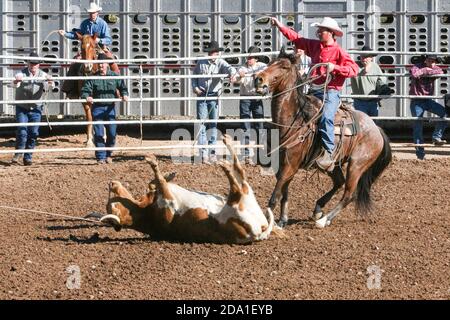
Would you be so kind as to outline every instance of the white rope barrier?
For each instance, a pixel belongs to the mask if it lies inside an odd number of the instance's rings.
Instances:
[[[53,126],[75,126],[93,124],[93,125],[100,124],[116,124],[121,125],[148,124],[156,125],[158,124],[162,124],[166,125],[171,124],[173,125],[178,124],[192,124],[215,123],[242,123],[246,122],[251,123],[264,123],[271,122],[272,119],[268,118],[263,118],[259,119],[231,119],[203,120],[199,119],[183,120],[128,120],[102,121],[81,121],[59,122],[49,122]],[[48,122],[16,123],[0,123],[0,128],[20,127],[43,126],[48,126]]]
[[[250,100],[261,100],[270,99],[270,96],[263,97],[257,96],[231,96],[227,97],[221,96],[211,96],[205,97],[199,96],[201,97],[164,97],[144,98],[142,99],[143,102],[166,101],[192,101],[217,100],[241,100],[245,99]],[[28,104],[35,104],[40,105],[46,103],[85,103],[87,99],[56,99],[52,100],[10,100],[12,101],[4,100],[0,101],[0,104],[9,104],[13,105]],[[112,99],[93,99],[93,103],[101,104],[103,103],[124,102],[122,99],[114,98]],[[142,100],[140,98],[129,98],[127,102],[139,102]]]
[[[166,97],[140,98],[129,98],[127,102],[136,102],[175,101],[193,101],[216,100],[222,101],[235,100],[266,100],[271,99],[271,96],[211,96],[205,97],[199,96],[201,97]],[[55,99],[53,100],[4,100],[0,101],[0,104],[20,105],[21,104],[34,104],[41,105],[45,103],[85,103],[86,99]],[[445,96],[425,96],[403,95],[341,95],[341,98],[348,98],[373,99],[377,98],[388,99],[404,98],[413,99],[443,99]],[[93,99],[93,103],[101,104],[106,103],[123,102],[123,99],[114,98],[116,99]]]
[[[224,145],[198,145],[187,144],[183,145],[173,145],[147,146],[125,147],[85,147],[69,148],[31,149],[20,149],[0,150],[0,154],[25,153],[47,153],[70,152],[82,152],[105,151],[119,151],[123,152],[130,151],[155,150],[183,149],[225,149],[228,147]],[[239,149],[250,148],[256,149],[265,147],[262,145],[233,145],[233,148]]]
[[[180,120],[125,120],[103,121],[80,121],[50,122],[51,126],[84,126],[89,124],[96,125],[102,124],[133,125],[137,124],[150,125],[172,125],[193,124],[216,123],[245,123],[243,122],[252,123],[272,123],[272,118],[262,118],[260,119],[232,119],[202,120],[198,119]],[[431,122],[450,121],[450,117],[445,118],[433,117],[405,117],[383,116],[377,117],[370,117],[374,120],[391,121],[405,120],[410,121],[421,120]],[[19,123],[16,122],[12,123],[0,123],[0,128],[28,127],[37,126],[48,126],[48,122]]]
[[[388,99],[403,98],[410,99],[442,99],[445,97],[443,96],[425,96],[405,95],[342,95],[339,97],[343,98],[362,99],[377,99],[375,98]]]
[[[0,55],[0,60],[11,59],[9,60],[14,60],[54,62],[82,63],[109,63],[107,64],[116,63],[134,63],[139,64],[146,63],[165,62],[192,61],[218,59],[238,58],[250,56],[247,52],[242,54],[235,54],[211,56],[184,57],[168,58],[150,58],[128,59],[100,60],[90,60],[76,59],[41,57],[18,56],[10,55]],[[252,53],[251,56],[261,56],[274,55],[279,54],[279,51],[271,51],[269,52]]]
[[[187,57],[165,58],[150,58],[128,59],[100,60],[93,60],[71,59],[64,58],[36,57],[5,55],[0,55],[0,60],[8,59],[13,60],[35,61],[56,62],[83,63],[93,63],[91,62],[100,63],[138,63],[172,62],[183,61],[193,61],[209,59],[215,59],[220,58],[222,59],[246,57],[250,54],[245,53],[243,54],[233,54],[213,56]],[[348,54],[366,54],[399,55],[417,55],[434,54],[442,56],[450,56],[450,53],[440,52],[420,52],[398,51],[370,51],[372,52],[357,50],[348,50]],[[272,51],[268,52],[252,53],[251,56],[263,56],[279,54],[279,51]]]
[[[424,52],[420,52],[400,51],[379,51],[381,50],[376,51],[372,51],[352,50],[348,50],[346,51],[350,54],[358,54],[358,55],[362,54],[367,55],[367,54],[386,55],[431,55],[446,56],[450,56],[450,52],[430,52],[428,51]]]
[[[174,78],[178,79],[203,78],[207,77],[204,75],[143,75],[142,77],[138,76],[76,76],[61,76],[48,78],[40,77],[35,77],[33,78],[29,77],[25,77],[20,81],[46,81],[77,80],[84,80],[82,81],[91,80],[104,80],[106,79],[111,80],[115,79],[122,80],[127,80],[156,79],[170,79]],[[215,75],[208,75],[207,78],[225,78],[230,76],[227,74],[219,74]],[[0,79],[0,81],[15,81],[15,77],[4,77]]]
[[[183,79],[204,78],[207,76],[203,75],[179,75],[173,74],[171,75],[153,75],[133,76],[108,76],[107,79],[110,80],[136,80],[163,79]],[[106,76],[58,76],[56,77],[47,78],[43,77],[25,77],[20,81],[46,81],[81,80],[85,81],[88,80],[105,80]],[[370,77],[411,77],[411,73],[398,73],[394,74],[385,73],[378,75],[364,75]],[[214,75],[208,75],[207,78],[227,78],[230,76],[227,74],[218,74]],[[0,77],[0,81],[11,82],[17,80],[13,77]],[[450,75],[442,74],[440,75],[432,75],[426,78],[446,78]],[[247,77],[253,76],[252,74],[248,74]]]

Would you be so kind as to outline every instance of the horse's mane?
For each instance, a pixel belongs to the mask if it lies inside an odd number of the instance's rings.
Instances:
[[[282,85],[286,88],[290,85],[295,86],[305,80],[299,76],[298,67],[299,57],[294,53],[289,53],[285,51],[284,46],[280,51],[280,53],[276,59],[272,60],[270,64],[272,64],[277,61],[284,59],[290,62],[291,66],[288,73],[287,71],[282,81]],[[297,107],[299,110],[300,115],[305,121],[309,121],[317,112],[320,106],[320,101],[315,97],[311,95],[302,94],[299,89],[294,89],[292,93],[297,97]],[[292,82],[292,78],[296,78],[295,82]]]

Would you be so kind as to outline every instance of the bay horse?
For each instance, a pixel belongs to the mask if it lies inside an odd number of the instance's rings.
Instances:
[[[97,41],[98,34],[90,35],[83,35],[76,31],[77,40],[81,41],[81,59],[86,60],[97,60],[97,48],[98,46]],[[75,63],[71,65],[67,75],[70,76],[90,76],[95,75],[99,69],[99,64],[90,62],[91,63]],[[81,94],[81,89],[85,80],[65,80],[62,91],[66,92],[68,99],[79,99]],[[93,138],[93,124],[88,124],[86,130],[87,136],[86,147],[94,147]],[[87,121],[91,122],[93,121],[92,114],[92,104],[87,102],[82,103],[86,118]],[[112,72],[120,73],[118,65],[114,63],[110,64]],[[112,54],[104,52],[106,55],[112,57]]]
[[[271,110],[273,124],[279,128],[280,142],[279,146],[280,158],[280,168],[277,172],[276,177],[277,181],[268,205],[273,211],[280,199],[281,212],[278,226],[285,227],[288,221],[288,191],[289,185],[299,168],[306,169],[318,168],[315,163],[315,159],[319,156],[321,148],[320,132],[318,130],[322,101],[311,95],[306,95],[296,89],[298,81],[298,56],[286,53],[283,48],[278,57],[271,62],[265,70],[255,76],[255,86],[258,93],[263,94],[272,93]],[[350,203],[356,199],[356,208],[359,213],[364,215],[370,212],[372,208],[370,193],[371,186],[393,159],[388,137],[373,121],[367,114],[355,110],[351,110],[354,128],[358,128],[353,135],[335,135],[335,145],[340,147],[335,158],[338,163],[331,172],[327,172],[333,183],[333,188],[316,201],[312,217],[317,227],[323,228],[331,223],[338,213]],[[344,192],[340,201],[328,214],[324,214],[322,209],[331,199],[340,188],[345,185]],[[336,115],[335,126],[345,117],[345,112],[341,107]]]

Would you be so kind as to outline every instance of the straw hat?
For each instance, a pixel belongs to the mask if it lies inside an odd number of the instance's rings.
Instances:
[[[322,27],[327,28],[333,31],[336,35],[336,36],[341,37],[343,36],[343,32],[341,28],[339,26],[336,20],[330,17],[324,17],[322,21],[323,22],[317,23],[319,22],[312,23],[311,26],[316,27]]]
[[[102,11],[102,7],[99,7],[96,3],[92,2],[90,3],[90,7],[85,10],[90,13],[94,13],[97,12]]]

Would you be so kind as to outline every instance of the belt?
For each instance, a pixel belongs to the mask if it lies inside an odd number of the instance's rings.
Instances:
[[[207,93],[203,94],[203,95],[208,96],[218,96],[219,95],[218,92],[211,92]]]
[[[362,98],[357,98],[353,99],[356,101],[371,102],[379,102],[377,101],[381,99],[377,98],[366,98],[368,99]]]
[[[104,107],[115,106],[115,103],[113,102],[111,103],[95,103],[94,102],[93,107]]]

